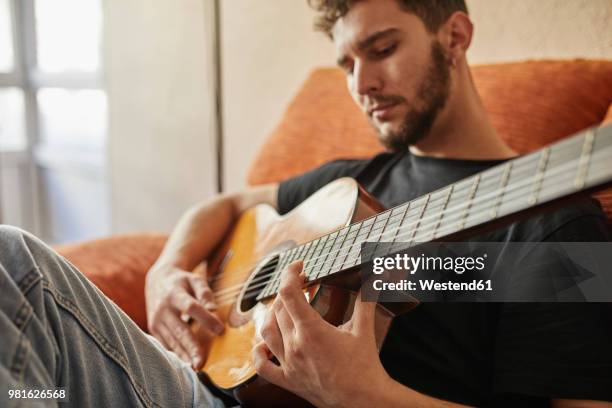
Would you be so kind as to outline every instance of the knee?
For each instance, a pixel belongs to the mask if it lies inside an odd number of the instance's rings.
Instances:
[[[0,249],[6,249],[9,247],[14,247],[15,244],[23,240],[25,235],[29,233],[17,227],[9,225],[0,225]],[[7,253],[4,251],[0,251],[0,253]]]
[[[45,246],[44,243],[29,233],[17,227],[5,225],[0,225],[0,264],[5,267],[10,271],[18,274],[26,272],[36,265],[33,254],[33,248]]]

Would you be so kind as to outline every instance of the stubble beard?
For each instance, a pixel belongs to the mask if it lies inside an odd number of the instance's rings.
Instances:
[[[410,109],[406,114],[399,130],[384,135],[379,132],[379,138],[382,144],[389,150],[395,152],[406,151],[410,145],[413,145],[422,140],[428,135],[440,111],[444,108],[450,92],[450,63],[439,41],[433,41],[431,49],[431,63],[424,80],[418,90],[414,105],[418,106]]]

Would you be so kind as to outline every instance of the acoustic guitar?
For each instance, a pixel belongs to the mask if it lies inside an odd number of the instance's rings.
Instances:
[[[311,305],[330,323],[337,325],[349,320],[359,284],[360,250],[362,242],[386,242],[401,243],[406,247],[426,242],[459,240],[482,233],[564,204],[581,195],[588,194],[612,184],[612,126],[591,128],[535,152],[513,159],[401,205],[386,210],[351,178],[341,178],[327,185],[286,215],[281,216],[269,205],[258,205],[243,213],[209,262],[210,283],[219,305],[218,314],[225,324],[225,332],[211,343],[208,358],[200,374],[203,379],[247,407],[310,406],[306,401],[267,382],[256,374],[251,353],[268,305],[272,302],[279,288],[281,270],[294,260],[303,259],[306,278],[304,293]],[[416,306],[414,302],[382,304],[377,305],[376,336],[380,348],[393,317]]]

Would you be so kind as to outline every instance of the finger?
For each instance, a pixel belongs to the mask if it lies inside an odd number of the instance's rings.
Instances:
[[[283,364],[284,360],[284,342],[282,334],[279,328],[275,314],[273,310],[276,306],[273,304],[268,311],[263,325],[262,324],[261,335],[262,339],[275,357]]]
[[[206,282],[202,277],[194,275],[195,276],[190,277],[189,281],[193,290],[196,299],[202,303],[204,307],[210,310],[216,310],[217,308],[213,292],[210,288]]]
[[[255,368],[258,374],[268,381],[283,388],[288,388],[286,382],[283,370],[282,368],[271,361],[269,357],[268,348],[264,342],[259,342],[253,349],[253,359]]]
[[[300,274],[303,267],[303,261],[297,261],[292,263],[283,271],[281,285],[279,292],[279,296],[291,318],[295,327],[298,328],[308,321],[319,317],[316,312],[307,301],[302,291],[303,279]]]
[[[162,345],[165,349],[171,350],[169,345],[166,340],[163,334],[163,329],[160,328],[161,325],[157,325],[155,328],[155,331],[151,331],[150,334],[154,336]]]
[[[282,337],[284,343],[288,343],[294,335],[295,328],[292,320],[286,309],[280,301],[277,307],[274,308],[274,312],[280,333]]]
[[[362,295],[360,291],[355,301],[353,312],[351,319],[351,330],[358,335],[370,335],[374,336],[375,330],[375,320],[377,303],[372,301],[371,302],[362,300]]]
[[[159,327],[159,332],[164,341],[167,345],[167,349],[173,352],[182,360],[189,363],[191,362],[188,354],[182,347],[178,341],[177,341],[172,332],[165,324],[166,323],[161,323]]]
[[[184,292],[178,292],[173,294],[170,301],[172,306],[182,315],[183,314],[190,316],[196,320],[207,329],[216,334],[221,334],[224,330],[224,324],[218,317],[206,308],[195,299]]]
[[[202,346],[202,342],[198,340],[190,329],[189,326],[184,323],[176,316],[168,313],[164,321],[165,325],[172,333],[174,337],[181,347],[188,355],[193,368],[197,370],[203,365],[205,356],[204,355],[204,350]]]

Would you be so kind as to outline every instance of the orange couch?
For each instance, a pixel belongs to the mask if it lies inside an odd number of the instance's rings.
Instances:
[[[473,67],[474,80],[497,131],[515,150],[525,153],[587,127],[612,120],[612,61],[575,60],[571,61],[533,61]],[[267,139],[252,164],[248,177],[249,185],[278,181],[300,173],[335,158],[366,157],[383,149],[378,143],[373,130],[348,95],[342,73],[334,68],[320,68],[312,73],[288,107],[278,126]],[[146,319],[144,297],[144,279],[146,272],[157,257],[166,240],[164,235],[148,234],[121,236],[59,247],[58,251],[74,264],[125,311],[141,328],[146,329]],[[597,195],[612,221],[612,189]]]

